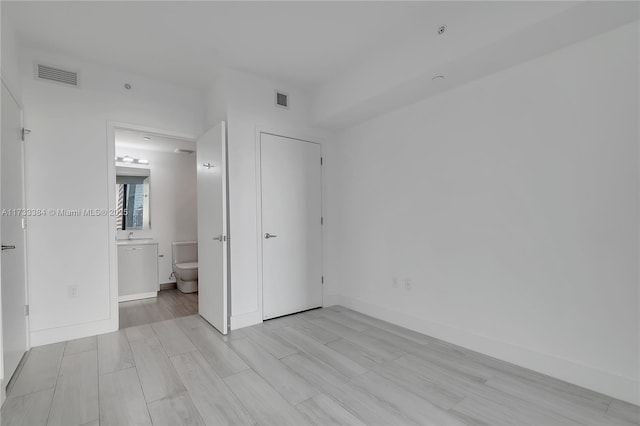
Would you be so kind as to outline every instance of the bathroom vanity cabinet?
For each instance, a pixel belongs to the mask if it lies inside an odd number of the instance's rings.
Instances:
[[[120,302],[145,298],[156,297],[159,290],[158,265],[158,247],[157,243],[150,241],[144,241],[128,240],[118,242],[118,283],[119,289],[118,293]]]

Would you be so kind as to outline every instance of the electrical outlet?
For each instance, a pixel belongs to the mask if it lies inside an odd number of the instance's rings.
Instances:
[[[79,295],[79,287],[76,285],[72,285],[68,286],[68,297],[71,298],[77,298]]]
[[[405,279],[404,284],[405,289],[406,291],[410,291],[412,287],[412,281],[409,279]]]
[[[393,277],[392,280],[392,287],[394,288],[398,288],[399,284],[399,281],[397,277]]]

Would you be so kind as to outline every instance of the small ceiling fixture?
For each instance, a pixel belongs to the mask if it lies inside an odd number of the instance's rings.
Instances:
[[[147,141],[151,140],[151,137],[147,136],[144,136],[143,139]]]
[[[447,26],[445,25],[440,25],[437,30],[437,34],[440,35],[444,34],[447,28]]]
[[[116,162],[131,163],[144,165],[148,165],[149,164],[149,160],[145,159],[139,159],[131,157],[127,155],[126,155],[122,157],[116,156],[115,158]]]
[[[445,76],[443,75],[436,75],[431,79],[435,81],[436,80],[445,79]]]
[[[124,86],[124,87],[126,90],[130,90],[132,88],[131,84],[127,83]]]
[[[175,153],[184,154],[193,154],[195,151],[187,149],[177,148],[173,150]]]

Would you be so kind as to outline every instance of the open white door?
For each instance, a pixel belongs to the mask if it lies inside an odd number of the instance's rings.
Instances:
[[[1,218],[0,236],[2,243],[1,268],[2,332],[4,377],[3,385],[7,384],[27,349],[27,318],[25,314],[26,294],[25,265],[25,238],[23,226],[24,192],[23,150],[21,116],[20,108],[3,83],[1,95],[1,120],[2,124],[0,153],[1,207],[3,211]]]
[[[198,245],[198,275],[199,309],[200,315],[222,333],[227,335],[228,323],[228,288],[227,259],[228,253],[227,220],[226,137],[225,122],[221,122],[201,136],[197,141],[197,187]]]
[[[263,320],[322,306],[322,257],[321,222],[321,148],[319,144],[263,133],[261,139],[262,242]]]

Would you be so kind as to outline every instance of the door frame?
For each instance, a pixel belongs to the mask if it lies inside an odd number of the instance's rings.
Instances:
[[[0,405],[3,404],[6,397],[6,386],[11,377],[5,377],[4,366],[4,342],[2,318],[2,292],[0,291],[0,388]],[[25,304],[29,306],[29,289],[28,268],[27,239],[28,225],[24,230],[22,238],[23,253],[24,259],[24,288]],[[0,74],[0,83],[6,88],[12,99],[18,107],[20,114],[20,124],[21,128],[25,128],[24,109],[23,105],[17,98],[9,83],[4,76]],[[22,159],[22,206],[27,209],[26,186],[26,175],[25,140],[21,142]],[[31,348],[30,329],[30,318],[27,314],[25,331],[26,340],[26,345],[25,352]],[[1,291],[1,269],[0,271],[0,289]],[[0,229],[0,239],[2,238]],[[20,369],[20,363],[17,368]]]
[[[106,151],[107,173],[107,198],[109,209],[115,209],[116,205],[116,195],[115,191],[116,179],[115,150],[115,134],[116,130],[126,130],[139,132],[157,136],[172,138],[189,141],[196,142],[197,137],[192,134],[169,130],[143,125],[108,120],[106,124],[107,128],[107,142]],[[117,251],[117,242],[116,219],[114,215],[108,215],[109,255],[109,281],[110,285],[109,298],[109,305],[111,326],[113,330],[119,330],[118,272]]]
[[[262,216],[262,192],[261,135],[266,134],[300,141],[306,143],[313,143],[320,146],[321,158],[324,158],[324,143],[323,138],[305,134],[295,130],[279,129],[275,129],[267,127],[256,126],[255,149],[256,177],[256,214],[257,218],[256,222],[257,232],[257,291],[259,322],[263,322],[263,252],[262,245],[263,241]],[[320,190],[321,204],[321,215],[324,221],[325,212],[324,199],[324,165],[321,169],[321,186]],[[326,269],[324,263],[325,259],[324,250],[324,237],[325,227],[323,223],[321,230],[321,270],[323,277]],[[324,282],[322,285],[322,308],[326,299]]]

